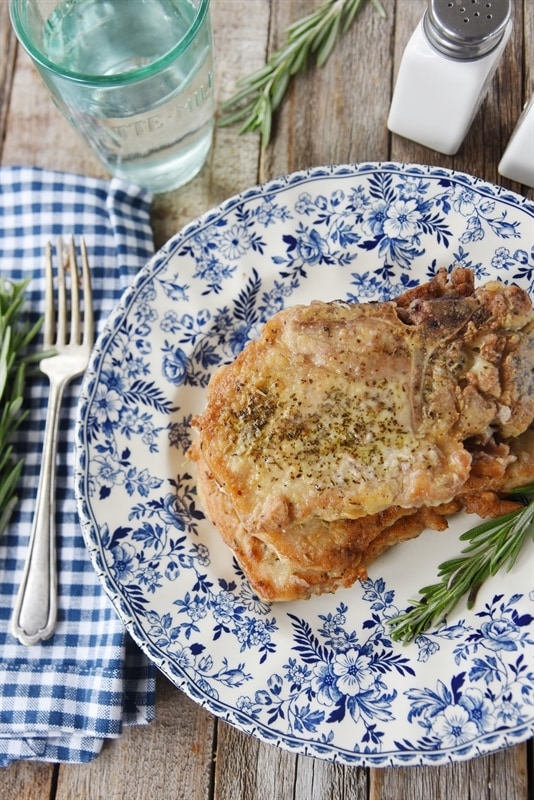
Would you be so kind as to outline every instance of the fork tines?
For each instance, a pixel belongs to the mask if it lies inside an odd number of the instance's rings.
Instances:
[[[76,250],[74,238],[70,236],[66,247],[60,236],[57,242],[57,315],[55,305],[52,245],[49,241],[46,246],[45,271],[45,301],[44,344],[45,348],[70,344],[91,344],[93,337],[92,294],[91,278],[85,241],[82,236],[80,240],[80,250],[82,266],[81,273],[84,312],[83,317],[83,330],[80,309],[80,277],[77,265]],[[66,273],[70,271],[70,330],[67,331],[69,315],[67,299]]]

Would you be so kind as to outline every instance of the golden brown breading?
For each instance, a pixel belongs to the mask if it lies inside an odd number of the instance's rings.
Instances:
[[[209,383],[207,407],[192,423],[200,434],[189,454],[197,462],[199,492],[208,514],[237,558],[258,595],[267,600],[293,600],[351,585],[378,555],[393,544],[418,535],[426,528],[445,529],[445,516],[461,508],[497,509],[496,490],[527,482],[534,474],[531,433],[527,431],[534,418],[534,314],[526,291],[494,281],[474,290],[472,272],[458,269],[448,278],[442,270],[434,280],[392,302],[367,304],[319,303],[289,308],[272,317],[258,341],[250,343],[232,364],[220,368]]]

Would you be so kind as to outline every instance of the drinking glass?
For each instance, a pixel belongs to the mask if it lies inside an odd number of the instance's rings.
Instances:
[[[18,39],[33,61],[59,109],[89,144],[109,172],[155,192],[167,191],[187,183],[200,171],[210,150],[214,124],[213,52],[209,0],[41,0],[10,0],[11,21]]]

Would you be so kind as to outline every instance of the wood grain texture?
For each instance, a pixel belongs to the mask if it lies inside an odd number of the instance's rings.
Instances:
[[[16,67],[9,98],[9,114],[1,154],[2,164],[27,164],[100,177],[106,177],[106,173],[85,143],[64,118],[51,101],[48,92],[26,53],[19,45],[17,52]]]
[[[421,800],[421,798],[435,798],[441,800],[452,798],[461,798],[467,800],[525,800],[527,780],[526,748],[522,745],[488,756],[482,757],[466,762],[437,767],[417,767],[380,770],[373,770],[371,774],[371,789],[368,800]]]
[[[213,758],[213,743],[215,732],[215,719],[170,684],[163,676],[158,676],[156,719],[148,731],[145,727],[127,728],[120,738],[106,743],[99,757],[87,765],[63,765],[60,770],[55,800],[138,800],[145,800],[150,797],[160,800],[204,800],[209,797]]]
[[[230,197],[258,183],[258,166],[260,155],[258,136],[239,136],[235,128],[216,128],[212,151],[204,168],[193,182],[183,188],[155,197],[153,213],[153,224],[156,247],[160,246],[191,220]],[[212,0],[212,21],[214,36],[215,60],[215,86],[217,105],[230,97],[234,90],[236,82],[242,77],[263,66],[267,54],[270,11],[270,0]]]
[[[196,217],[250,186],[295,170],[330,163],[391,160],[437,165],[471,173],[523,193],[534,200],[534,190],[512,184],[498,175],[497,164],[522,107],[534,88],[534,3],[530,0],[514,0],[515,22],[512,37],[487,96],[459,153],[449,158],[389,133],[386,123],[394,80],[405,44],[425,9],[425,0],[381,0],[388,16],[382,20],[368,2],[350,30],[340,39],[329,61],[321,70],[310,69],[295,78],[275,122],[271,147],[262,151],[258,133],[240,136],[236,128],[217,128],[211,155],[200,175],[187,187],[155,197],[153,208],[153,228],[157,248]],[[263,743],[212,717],[161,676],[158,681],[157,720],[147,728],[127,729],[119,739],[107,742],[99,758],[87,765],[14,764],[0,774],[0,800],[139,800],[153,797],[163,800],[436,800],[527,800],[534,754],[531,742],[467,762],[447,766],[374,769],[347,767],[302,756]],[[6,0],[0,0],[0,164],[27,164],[105,177],[102,167],[49,100],[46,89],[10,31]],[[211,0],[216,62],[216,101],[229,98],[238,79],[263,66],[267,56],[282,44],[286,26],[318,5],[320,0]]]
[[[274,125],[272,145],[262,154],[261,181],[289,172],[318,165],[387,159],[389,135],[385,125],[390,100],[391,78],[391,45],[395,21],[394,0],[384,0],[387,17],[382,20],[369,3],[365,4],[351,28],[341,36],[330,58],[321,69],[313,68],[313,60],[309,61],[308,69],[294,80]],[[311,9],[308,0],[273,1],[270,43],[270,51],[280,47],[284,40],[283,32],[291,21],[301,17]]]
[[[340,765],[294,754],[269,744],[263,743],[251,736],[245,736],[225,723],[219,722],[215,779],[215,799],[220,800],[236,800],[240,798],[257,798],[263,800],[349,800],[367,797],[368,783],[368,770],[361,768],[346,768]]]
[[[59,765],[24,762],[19,762],[0,770],[0,800],[53,800],[54,794],[55,779],[59,771]]]
[[[11,28],[9,17],[9,8],[7,3],[0,4],[0,147],[6,135],[6,128],[12,84],[13,76],[15,68],[16,48],[16,38]]]

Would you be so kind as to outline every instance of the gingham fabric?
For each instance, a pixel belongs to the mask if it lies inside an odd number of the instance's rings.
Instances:
[[[35,501],[48,392],[47,378],[38,375],[27,381],[27,403],[30,414],[14,438],[15,452],[25,458],[17,509],[0,542],[0,765],[5,766],[17,759],[69,762],[87,762],[100,752],[104,738],[120,736],[123,725],[148,723],[154,716],[155,675],[154,668],[130,640],[97,579],[84,546],[78,521],[73,486],[74,452],[74,425],[81,378],[67,388],[60,422],[57,473],[57,522],[59,602],[57,629],[51,640],[27,647],[9,635],[9,622],[26,553]],[[137,271],[153,254],[149,193],[114,178],[111,182],[25,167],[4,167],[0,169],[0,274],[17,281],[31,275],[25,310],[32,319],[44,313],[44,243],[72,235],[85,237],[91,267],[97,332]]]

